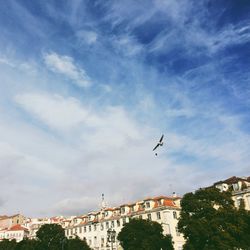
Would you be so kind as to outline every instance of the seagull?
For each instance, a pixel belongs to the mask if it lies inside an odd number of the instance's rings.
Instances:
[[[159,141],[155,147],[154,146],[153,151],[157,149],[159,146],[163,146],[163,139],[164,135],[162,135]],[[154,154],[157,156],[157,153]]]

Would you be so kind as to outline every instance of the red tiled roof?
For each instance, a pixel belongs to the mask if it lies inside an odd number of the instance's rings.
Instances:
[[[171,200],[164,200],[164,205],[167,206],[175,206],[174,202]]]
[[[112,208],[105,208],[104,211],[114,211],[114,209]]]
[[[7,231],[28,231],[28,229],[21,226],[21,225],[18,224],[13,226]]]

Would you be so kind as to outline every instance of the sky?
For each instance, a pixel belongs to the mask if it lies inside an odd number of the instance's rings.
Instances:
[[[177,194],[181,195],[209,185],[232,176],[250,176],[250,0],[199,0],[140,0],[136,1],[110,0],[56,0],[46,1],[0,0],[0,190],[0,214],[22,213],[26,216],[41,217],[57,215],[80,215],[100,208],[102,192],[108,206],[116,206],[153,196]],[[164,146],[158,148],[156,157],[152,149],[164,133]]]

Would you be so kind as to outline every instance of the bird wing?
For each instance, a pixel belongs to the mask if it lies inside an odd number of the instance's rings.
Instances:
[[[159,142],[162,142],[163,141],[164,133],[161,137]]]
[[[158,144],[154,147],[153,151],[160,145]]]

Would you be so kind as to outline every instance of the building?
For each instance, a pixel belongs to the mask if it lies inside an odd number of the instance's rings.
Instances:
[[[23,215],[19,214],[14,214],[16,215],[9,216],[3,215],[5,216],[0,216],[0,229],[6,229],[6,228],[8,229],[12,227],[13,226],[18,225],[22,225],[24,223],[25,219],[25,217]]]
[[[234,176],[225,180],[214,183],[214,186],[222,191],[226,191],[230,190],[232,193],[232,199],[234,200],[236,208],[237,206],[238,208],[242,200],[243,200],[245,205],[245,209],[248,210],[250,210],[250,177],[238,177]]]
[[[36,238],[36,234],[38,230],[39,230],[42,225],[49,224],[58,224],[62,226],[64,229],[65,225],[64,224],[65,218],[61,216],[57,216],[59,217],[45,218],[28,218],[23,225],[27,228],[28,228],[29,232],[28,238],[32,239]]]
[[[128,204],[124,204],[117,207],[110,208],[103,205],[101,211],[91,212],[85,215],[76,217],[69,224],[65,229],[65,233],[68,238],[71,238],[77,236],[85,240],[92,249],[97,250],[110,250],[111,244],[108,239],[108,230],[112,230],[116,235],[114,243],[112,243],[113,250],[122,249],[116,238],[125,223],[129,222],[130,218],[137,218],[146,219],[158,222],[162,225],[165,234],[171,234],[174,242],[174,246],[176,250],[181,250],[185,241],[182,235],[178,232],[177,227],[178,219],[180,211],[180,197],[173,197],[159,196],[152,198],[147,198],[143,200]]]
[[[28,229],[18,224],[15,225],[8,229],[4,229],[0,230],[0,241],[2,241],[4,239],[12,240],[14,239],[18,242],[28,237],[29,233]]]

